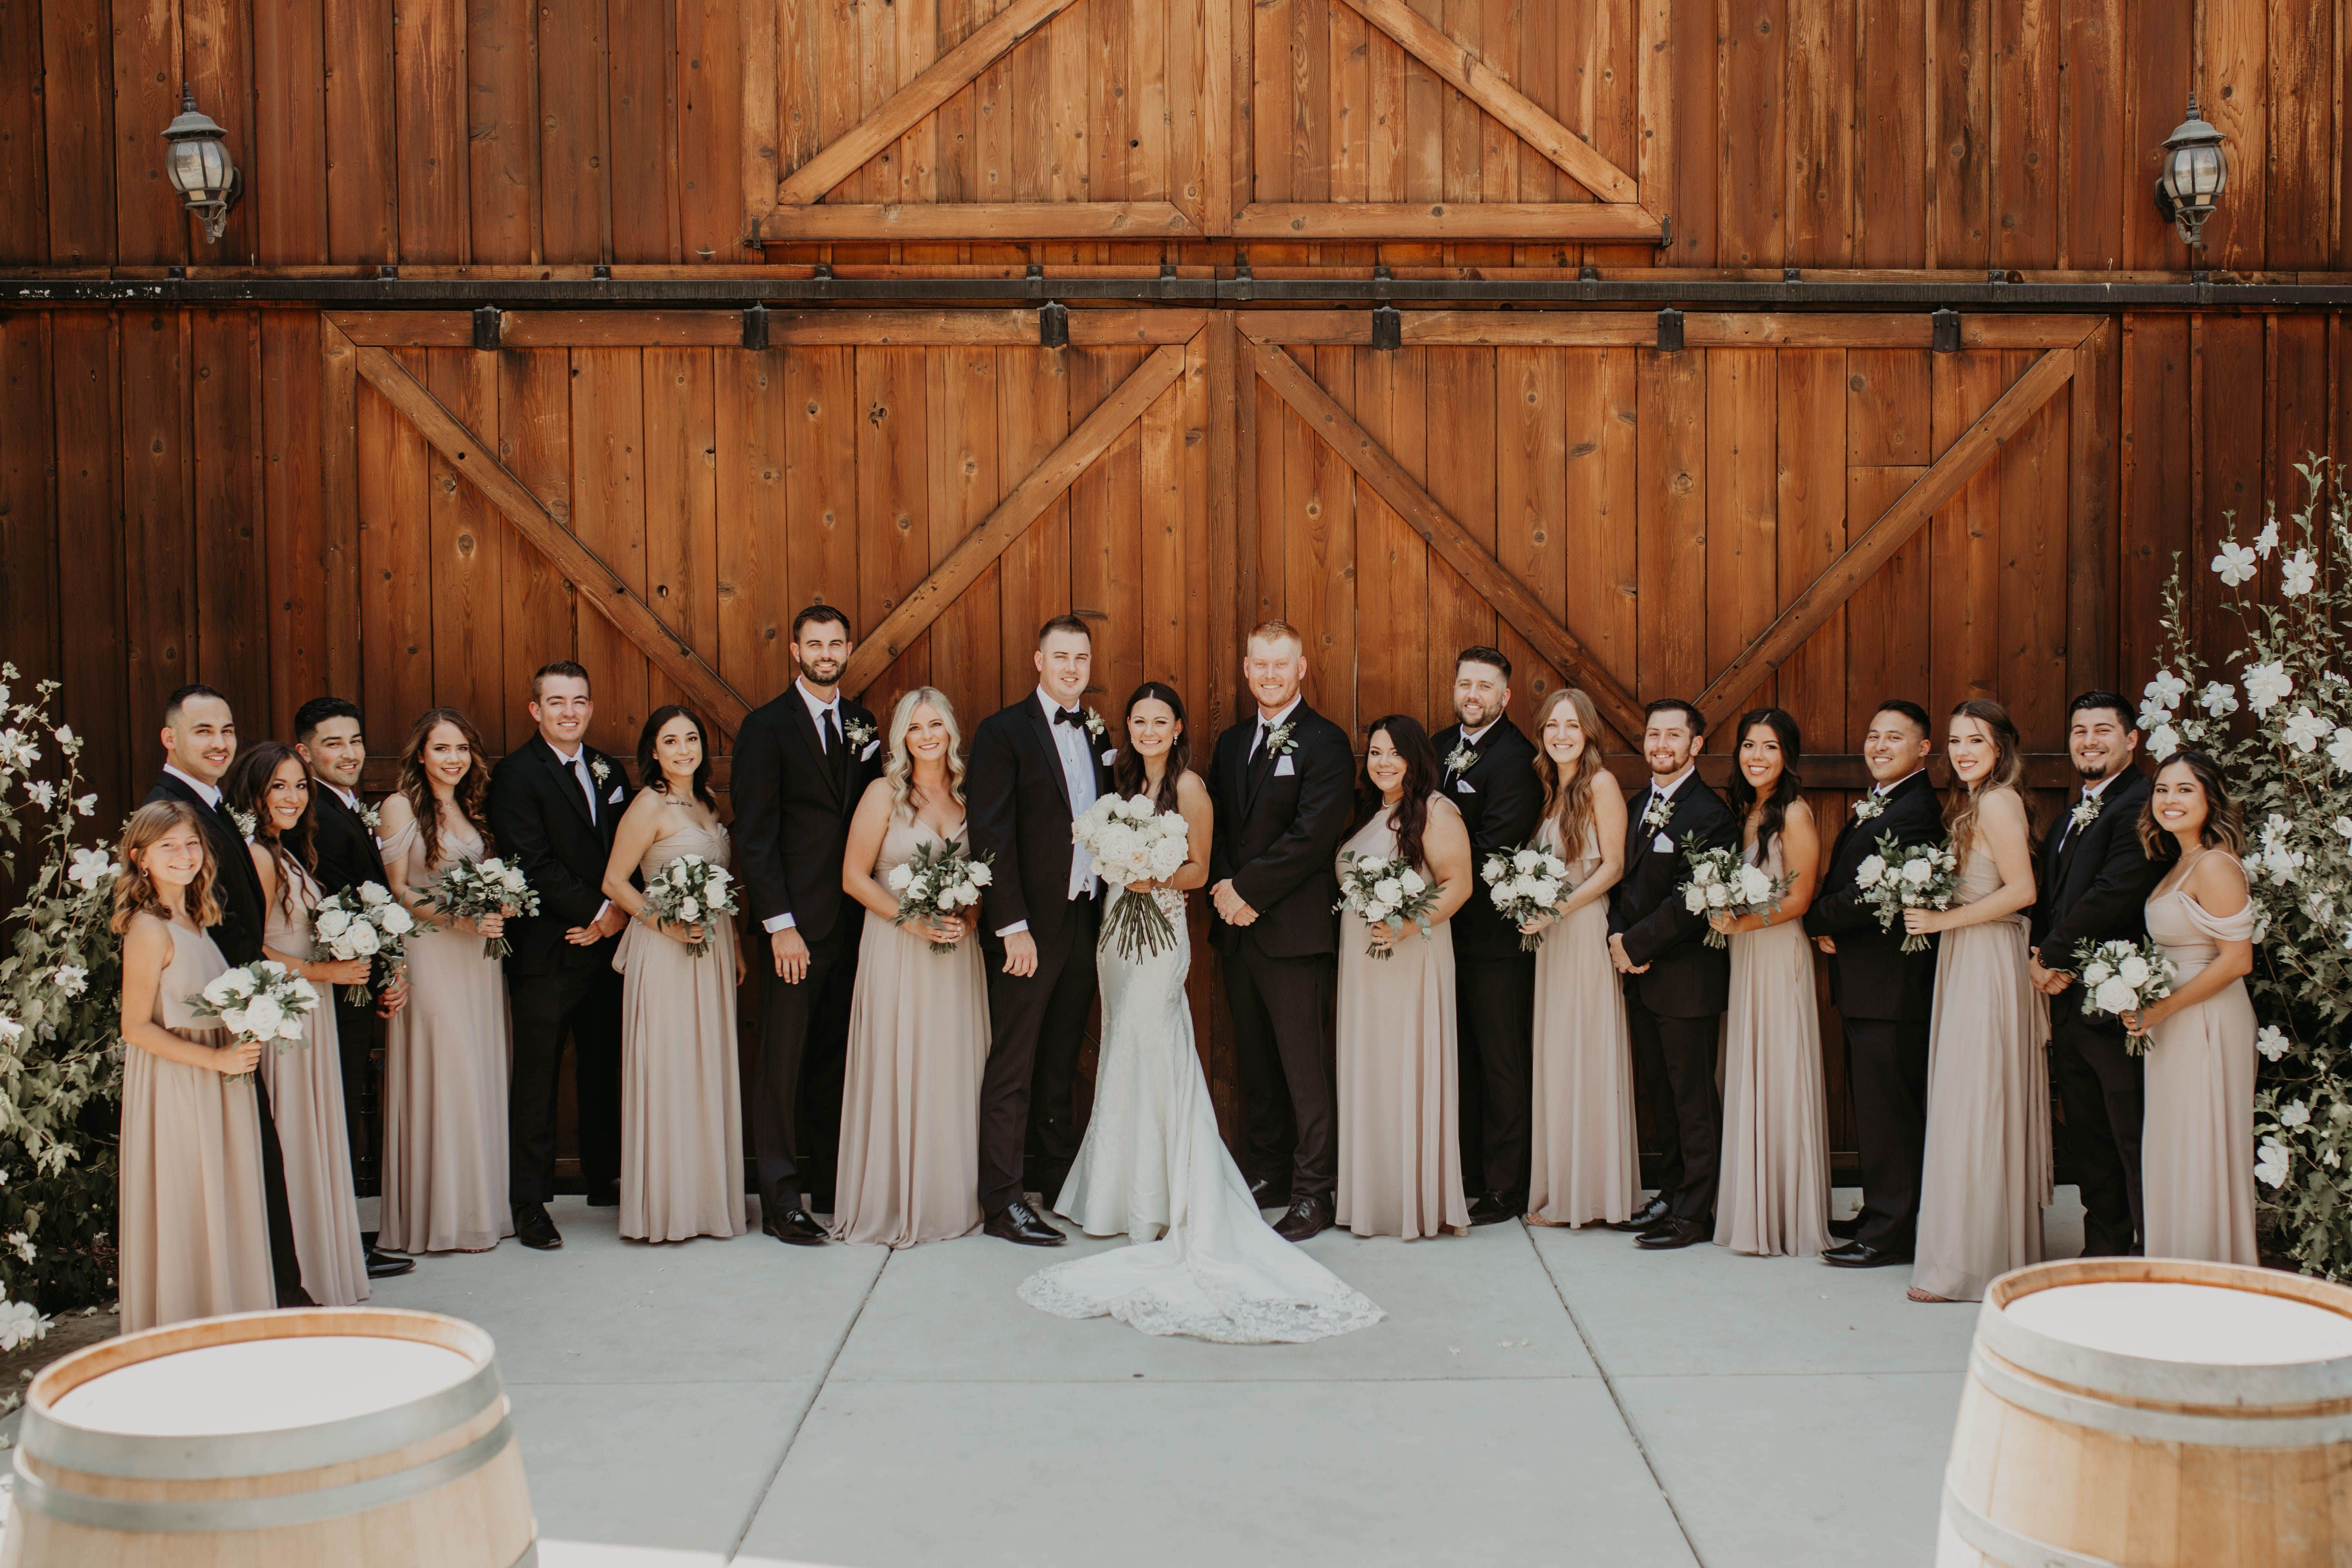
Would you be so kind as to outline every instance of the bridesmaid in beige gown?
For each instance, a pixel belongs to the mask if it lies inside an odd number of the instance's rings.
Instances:
[[[258,1043],[231,1044],[227,1032],[194,1015],[184,1002],[229,967],[203,928],[219,915],[213,893],[215,867],[194,808],[173,801],[142,805],[125,825],[110,926],[123,938],[121,1027],[126,1045],[121,1121],[117,1245],[121,1329],[128,1332],[200,1317],[273,1309],[277,1300],[263,1192],[257,1106],[251,1078],[262,1051]]]
[[[730,866],[730,837],[717,817],[701,726],[687,709],[669,704],[649,716],[638,745],[639,776],[646,782],[619,822],[602,890],[632,919],[612,962],[623,977],[622,1157],[618,1228],[623,1237],[657,1242],[738,1235],[745,1228],[744,1163],[737,1058],[736,995],[744,970],[732,919],[721,917],[682,924],[657,921],[630,873],[650,879],[684,856],[699,856],[719,868]]]
[[[444,707],[423,715],[410,733],[395,793],[382,803],[380,823],[388,887],[417,917],[418,926],[405,942],[409,1004],[391,1019],[385,1062],[380,1249],[405,1253],[488,1250],[514,1230],[509,1197],[508,1091],[510,1044],[506,985],[501,965],[485,955],[485,944],[503,932],[504,914],[455,920],[434,910],[425,889],[447,866],[489,854],[486,811],[488,777],[477,731],[461,712]]]
[[[852,820],[845,853],[844,889],[866,908],[850,1023],[833,1234],[837,1239],[901,1247],[968,1235],[982,1222],[977,1190],[980,1083],[990,1041],[985,974],[970,919],[897,923],[899,905],[886,879],[922,847],[968,846],[961,739],[951,706],[940,691],[920,687],[900,697],[888,725],[889,760],[883,776],[867,786]],[[949,952],[934,952],[934,942],[954,944]]]
[[[265,741],[238,753],[222,784],[228,804],[253,816],[257,828],[248,847],[265,900],[264,953],[311,982],[320,994],[320,1005],[309,1015],[309,1039],[297,1047],[276,1047],[263,1053],[258,1070],[268,1093],[279,1142],[302,1289],[315,1306],[348,1306],[368,1298],[369,1289],[352,1172],[333,993],[335,987],[365,983],[371,965],[364,958],[341,961],[313,956],[312,914],[324,894],[310,868],[314,819],[308,767],[300,754],[280,742]]]
[[[1440,768],[1425,731],[1409,715],[1378,720],[1370,730],[1357,813],[1363,822],[1341,848],[1342,876],[1349,855],[1383,858],[1402,855],[1439,889],[1425,935],[1414,923],[1370,926],[1352,910],[1341,914],[1336,1030],[1339,1153],[1334,1220],[1360,1236],[1423,1237],[1466,1232],[1469,1223],[1460,1156],[1455,975],[1449,919],[1471,894],[1474,874],[1468,832],[1458,809],[1439,792]]]
[[[1774,910],[1735,918],[1717,914],[1711,924],[1729,940],[1730,976],[1725,1026],[1724,1144],[1714,1241],[1749,1255],[1818,1256],[1828,1244],[1829,1169],[1822,1058],[1812,950],[1801,923],[1818,883],[1819,833],[1793,768],[1801,756],[1801,732],[1792,716],[1777,708],[1763,708],[1743,716],[1727,804],[1742,823],[1743,858],[1777,879],[1793,870],[1795,879]]]
[[[2135,1035],[2146,1036],[2142,1157],[2146,1255],[2255,1266],[2252,1103],[2255,1090],[2257,1023],[2243,979],[2252,970],[2253,917],[2244,869],[2237,858],[2244,844],[2242,815],[2214,763],[2201,752],[2176,752],[2158,771],[2138,830],[2149,858],[2179,860],[2146,903],[2148,932],[2178,967],[2172,993],[2124,1021]]]
[[[1638,1201],[1638,1160],[1631,1048],[1622,993],[1607,952],[1607,894],[1622,875],[1627,806],[1621,788],[1601,760],[1598,709],[1581,689],[1556,689],[1537,718],[1538,773],[1547,793],[1539,841],[1568,866],[1570,892],[1551,911],[1521,928],[1544,938],[1536,956],[1529,1222],[1570,1226],[1626,1220]]]
[[[2003,707],[1977,699],[1954,709],[1947,741],[1957,798],[1947,817],[1962,881],[1950,910],[1905,911],[1907,931],[1942,933],[1932,1002],[1924,1174],[1910,1299],[1922,1301],[1979,1300],[1992,1278],[2043,1258],[2042,1213],[2053,1191],[2047,1000],[2028,980],[2028,910],[2035,899],[2030,819],[2019,784],[2022,770],[2019,734]]]

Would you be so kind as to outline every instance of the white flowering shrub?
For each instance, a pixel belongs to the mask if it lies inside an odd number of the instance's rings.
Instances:
[[[2151,756],[2158,760],[2187,745],[2214,756],[2243,805],[2250,840],[2245,858],[2256,917],[2256,963],[2248,983],[2260,1022],[2255,1170],[2267,1242],[2316,1275],[2352,1279],[2352,1046],[2346,1026],[2352,1014],[2352,685],[2340,671],[2352,667],[2346,628],[2352,620],[2352,475],[2316,457],[2299,466],[2309,491],[2306,504],[2282,525],[2274,509],[2251,543],[2227,538],[2210,565],[2230,593],[2222,605],[2235,629],[2206,628],[2207,646],[2239,645],[2210,671],[2190,633],[2179,567],[2165,594],[2165,665],[2146,686],[2140,720]],[[2276,599],[2256,593],[2264,564],[2277,562]]]

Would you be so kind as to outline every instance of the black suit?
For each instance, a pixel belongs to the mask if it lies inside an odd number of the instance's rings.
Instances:
[[[2140,1141],[2143,1112],[2142,1060],[2126,1051],[2123,1024],[2111,1015],[2084,1016],[2084,989],[2078,982],[2051,999],[2052,1074],[2064,1110],[2068,1160],[2084,1205],[2084,1254],[2089,1257],[2137,1253],[2143,1226]],[[2147,776],[2134,769],[2117,776],[2104,790],[2099,813],[2087,827],[2076,828],[2063,816],[2044,847],[2041,895],[2033,912],[2034,946],[2044,968],[2072,973],[2079,942],[2145,939],[2145,902],[2167,868],[2147,859],[2136,828],[2152,787]]]
[[[1521,951],[1518,929],[1497,911],[1478,872],[1490,853],[1524,847],[1534,837],[1544,798],[1533,744],[1507,718],[1491,724],[1474,745],[1477,759],[1463,771],[1446,770],[1442,784],[1447,797],[1461,810],[1471,840],[1474,886],[1469,899],[1451,920],[1456,970],[1462,1146],[1471,1184],[1515,1202],[1523,1200],[1529,1182],[1535,953]],[[1448,758],[1463,742],[1458,723],[1440,731],[1433,742],[1439,758]]]
[[[351,1154],[358,1195],[374,1195],[378,1183],[376,1150],[369,1135],[369,1113],[374,1105],[373,1048],[377,1020],[371,1005],[350,1003],[341,986],[334,987],[337,1035]],[[385,883],[385,875],[373,833],[330,786],[313,780],[315,875],[325,893],[332,894],[353,889],[363,882]]]
[[[881,774],[883,760],[873,714],[841,697],[831,736],[822,736],[797,682],[747,718],[737,738],[731,788],[738,868],[758,931],[763,1001],[760,1052],[751,1091],[751,1134],[763,1213],[772,1219],[802,1205],[803,1188],[819,1213],[830,1210],[839,1134],[848,1025],[865,912],[842,889],[848,826],[867,785]],[[788,914],[809,951],[809,965],[802,981],[789,984],[775,975],[765,923]]]
[[[1287,1176],[1291,1197],[1331,1199],[1336,1184],[1336,1093],[1332,1013],[1337,945],[1338,857],[1352,813],[1354,761],[1348,733],[1301,700],[1287,713],[1287,752],[1255,746],[1261,724],[1254,718],[1226,728],[1217,742],[1213,765],[1216,806],[1210,875],[1212,886],[1227,879],[1257,918],[1244,928],[1216,920],[1212,931],[1223,963],[1248,1128],[1245,1173],[1280,1189]]]
[[[1827,959],[1832,994],[1840,1011],[1847,1047],[1864,1197],[1855,1240],[1899,1255],[1913,1251],[1922,1177],[1928,1049],[1937,939],[1918,953],[1903,953],[1904,930],[1887,930],[1860,895],[1855,870],[1890,836],[1901,848],[1940,843],[1946,836],[1937,794],[1924,769],[1899,783],[1882,798],[1879,814],[1866,820],[1849,815],[1833,844],[1828,870],[1803,922],[1808,935],[1832,937],[1837,952]]]
[[[582,1172],[593,1199],[619,1179],[622,983],[612,966],[617,936],[583,946],[565,942],[564,931],[592,923],[606,901],[601,888],[613,838],[632,791],[622,765],[590,747],[582,750],[596,795],[593,816],[588,793],[542,737],[535,734],[493,769],[487,809],[498,856],[521,868],[540,900],[540,913],[505,923],[511,952],[506,962],[513,1027],[509,1102],[510,1201],[545,1203],[554,1196],[556,1121],[562,1043],[567,1032],[573,1040]]]
[[[1676,788],[1664,826],[1644,826],[1651,790],[1637,791],[1629,803],[1624,875],[1610,894],[1609,929],[1622,940],[1628,961],[1647,972],[1623,977],[1629,1027],[1644,1097],[1656,1117],[1662,1152],[1660,1189],[1676,1219],[1705,1223],[1713,1214],[1719,1177],[1722,1108],[1716,1073],[1721,1043],[1721,1016],[1728,1000],[1728,950],[1706,945],[1707,918],[1689,911],[1679,890],[1690,875],[1683,850],[1691,839],[1703,848],[1738,848],[1738,826],[1720,799],[1693,773]],[[1654,847],[1662,833],[1671,847]]]
[[[1096,939],[1101,900],[1098,882],[1072,899],[1074,798],[1043,696],[1034,690],[982,722],[974,734],[966,787],[971,851],[992,856],[992,879],[983,896],[981,937],[987,969],[992,1040],[982,1083],[979,1189],[983,1214],[996,1215],[1024,1195],[1024,1150],[1031,1155],[1029,1175],[1050,1203],[1079,1147],[1072,1084],[1097,989]],[[1038,952],[1037,970],[1027,978],[1005,974],[1003,931],[1024,921]],[[1098,797],[1112,787],[1104,757],[1110,742],[1076,726]]]

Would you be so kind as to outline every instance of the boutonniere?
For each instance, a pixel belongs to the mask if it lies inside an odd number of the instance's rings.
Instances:
[[[1884,796],[1870,793],[1855,802],[1853,809],[1854,819],[1858,822],[1867,822],[1882,815],[1885,807]]]
[[[249,842],[253,839],[257,828],[257,817],[254,813],[231,807],[227,813],[240,836]]]
[[[1286,721],[1268,732],[1265,742],[1268,754],[1274,756],[1287,755],[1295,745],[1293,735],[1294,721]]]
[[[592,757],[589,764],[591,773],[597,784],[602,784],[608,781],[612,770],[601,757]]]
[[[368,805],[362,801],[357,806],[355,815],[372,835],[380,831],[380,812],[378,808]]]
[[[1477,762],[1480,752],[1466,741],[1463,741],[1446,756],[1444,763],[1448,774],[1465,773]]]
[[[1087,731],[1094,740],[1100,741],[1108,736],[1108,726],[1096,710],[1090,707],[1086,711],[1084,723]]]
[[[2092,796],[2080,801],[2072,811],[2071,818],[2074,830],[2079,831],[2086,828],[2094,823],[2101,813],[2102,805],[2101,797]]]
[[[862,752],[865,747],[873,742],[877,735],[876,727],[870,722],[863,719],[850,718],[844,727],[844,733],[848,744]]]
[[[1674,804],[1671,796],[1654,793],[1643,816],[1642,825],[1645,832],[1654,833],[1663,831],[1674,814]]]

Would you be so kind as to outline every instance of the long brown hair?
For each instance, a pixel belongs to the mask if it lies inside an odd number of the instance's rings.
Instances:
[[[1957,858],[1964,859],[1976,830],[1981,795],[2004,786],[2018,794],[2021,804],[2026,804],[2021,784],[2023,763],[2020,732],[2003,705],[1990,699],[1973,699],[1956,705],[1949,715],[1953,720],[1972,719],[1983,723],[1997,743],[1998,754],[1993,767],[1980,785],[1970,787],[1955,771],[1945,810],[1949,846]],[[2029,842],[2032,837],[2029,804]]]
[[[1190,764],[1191,749],[1187,714],[1181,699],[1171,685],[1150,679],[1138,687],[1126,702],[1124,716],[1130,723],[1135,709],[1143,700],[1157,700],[1169,706],[1179,727],[1165,758],[1163,776],[1153,805],[1159,812],[1177,810],[1178,782]],[[1147,774],[1145,761],[1133,746],[1130,731],[1118,743],[1113,766],[1113,784],[1118,794],[1130,797],[1142,791]]]
[[[223,781],[223,796],[233,805],[252,815],[255,821],[253,842],[268,852],[276,867],[278,882],[278,901],[282,911],[291,916],[298,906],[298,889],[302,879],[294,870],[315,871],[317,864],[314,838],[317,788],[300,754],[280,742],[264,741],[239,752]],[[280,833],[272,823],[266,798],[278,769],[289,760],[300,770],[309,793],[302,813],[293,826]]]
[[[2208,801],[2208,816],[2200,832],[2200,840],[2206,848],[2219,848],[2234,858],[2242,856],[2247,838],[2242,810],[2215,761],[2205,752],[2181,748],[2164,759],[2156,771],[2156,779],[2175,763],[2188,767]],[[2162,827],[2156,817],[2153,792],[2142,805],[2136,826],[2137,837],[2150,860],[2169,861],[2178,857],[2178,841],[2170,830]]]
[[[1556,824],[1564,858],[1572,860],[1580,856],[1593,823],[1592,799],[1594,778],[1604,767],[1601,748],[1601,724],[1595,702],[1580,688],[1557,688],[1537,713],[1535,724],[1538,751],[1534,767],[1545,789],[1544,818]],[[1571,707],[1584,735],[1584,744],[1570,775],[1563,778],[1542,737],[1557,709],[1564,705]]]
[[[486,808],[488,772],[479,731],[459,709],[439,706],[424,713],[413,725],[404,745],[396,788],[415,812],[427,866],[438,863],[441,846],[438,805],[420,756],[435,728],[446,722],[457,730],[469,747],[470,766],[453,792],[453,801],[467,822],[482,837],[486,856],[494,850]]]
[[[1420,867],[1423,862],[1423,837],[1429,815],[1429,796],[1438,788],[1442,772],[1427,732],[1418,720],[1406,714],[1391,714],[1374,721],[1366,731],[1367,752],[1372,737],[1385,732],[1405,763],[1406,773],[1392,819],[1398,854],[1408,866]],[[1385,807],[1381,789],[1370,780],[1368,765],[1361,773],[1352,832],[1378,816]]]
[[[126,931],[138,912],[151,913],[169,921],[175,913],[141,860],[144,851],[168,832],[182,826],[194,831],[203,850],[203,863],[187,893],[187,911],[194,924],[205,929],[219,923],[222,910],[215,893],[217,870],[211,842],[194,807],[184,802],[167,800],[143,804],[125,823],[116,853],[121,868],[113,888],[110,929],[119,936]]]

